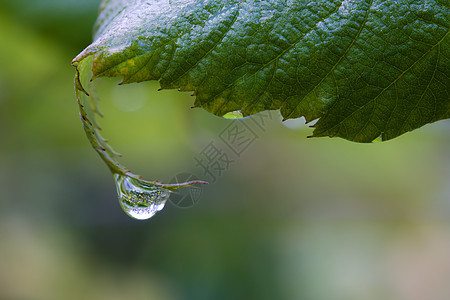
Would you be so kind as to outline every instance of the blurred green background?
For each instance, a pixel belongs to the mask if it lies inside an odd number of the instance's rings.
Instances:
[[[442,121],[385,143],[358,144],[336,139],[306,139],[312,130],[298,122],[280,123],[276,114],[249,148],[213,183],[204,187],[198,204],[188,209],[180,209],[171,204],[149,221],[136,221],[124,215],[117,201],[112,176],[88,143],[79,120],[73,86],[74,69],[70,64],[72,58],[90,43],[91,31],[97,12],[99,0],[1,0],[0,12],[0,299],[258,299],[348,300],[352,299],[439,300],[450,299],[450,122]],[[103,98],[101,105],[105,118],[101,120],[103,132],[115,149],[124,154],[122,163],[146,178],[167,181],[176,173],[189,172],[208,180],[194,160],[209,142],[219,142],[219,134],[231,123],[200,110],[190,110],[194,98],[174,91],[157,92],[154,82],[113,88],[114,79],[98,82],[98,89]]]

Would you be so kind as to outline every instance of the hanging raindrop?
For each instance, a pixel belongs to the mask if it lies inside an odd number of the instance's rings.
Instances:
[[[150,218],[163,208],[172,191],[181,188],[196,184],[206,184],[207,182],[196,180],[187,182],[171,184],[163,184],[155,181],[153,182],[140,179],[140,176],[135,175],[118,163],[116,160],[120,155],[111,148],[103,137],[99,133],[100,127],[97,122],[96,116],[102,116],[98,107],[98,99],[95,94],[95,90],[91,85],[93,57],[89,56],[85,59],[76,57],[72,63],[76,68],[75,87],[81,120],[87,137],[92,146],[113,173],[117,190],[120,205],[125,212],[131,217],[140,220],[145,220]]]
[[[123,210],[131,217],[140,220],[150,219],[156,213],[164,208],[166,202],[170,195],[170,191],[160,186],[148,184],[144,181],[126,175],[114,174],[115,181],[120,204]]]

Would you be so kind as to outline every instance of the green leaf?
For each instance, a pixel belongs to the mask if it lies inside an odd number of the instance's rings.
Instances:
[[[265,110],[279,109],[285,119],[304,116],[308,122],[319,118],[312,136],[335,136],[358,142],[369,142],[379,137],[388,140],[429,123],[450,117],[450,41],[449,34],[450,4],[448,0],[354,0],[342,1],[270,0],[266,1],[246,0],[225,1],[221,0],[108,0],[103,3],[95,29],[95,41],[74,59],[75,66],[91,55],[93,60],[92,77],[123,77],[123,83],[158,80],[164,89],[176,88],[185,91],[194,91],[196,97],[194,105],[220,116],[239,110],[246,116]]]

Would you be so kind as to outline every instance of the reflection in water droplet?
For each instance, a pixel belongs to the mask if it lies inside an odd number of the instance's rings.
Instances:
[[[196,180],[185,182],[178,182],[171,184],[165,184],[141,180],[138,176],[131,174],[130,171],[118,163],[115,158],[121,156],[111,148],[103,137],[99,133],[100,127],[97,122],[96,117],[101,116],[98,105],[99,98],[95,94],[95,90],[92,85],[93,74],[92,74],[93,56],[89,55],[74,60],[73,64],[77,69],[75,81],[77,100],[81,119],[86,135],[92,146],[97,152],[110,169],[114,176],[120,204],[124,211],[130,216],[136,219],[143,220],[151,218],[157,212],[163,209],[166,202],[170,195],[171,191],[189,186],[195,184],[206,184],[207,182]]]
[[[163,209],[166,202],[170,195],[170,191],[159,186],[149,184],[139,179],[124,175],[114,174],[120,204],[124,211],[131,217],[140,220],[150,219],[155,213]]]
[[[223,118],[230,119],[238,119],[243,118],[243,115],[241,111],[239,110],[235,111],[229,112],[222,116]]]

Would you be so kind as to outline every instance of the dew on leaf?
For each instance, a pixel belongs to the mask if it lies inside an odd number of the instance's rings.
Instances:
[[[142,180],[125,175],[118,174],[114,174],[115,181],[120,204],[123,210],[131,217],[140,220],[148,219],[164,208],[166,202],[170,195],[170,191],[160,186],[156,185],[148,184]]]
[[[239,110],[235,111],[229,112],[222,116],[223,118],[230,119],[239,119],[244,118],[244,117],[241,111]]]

